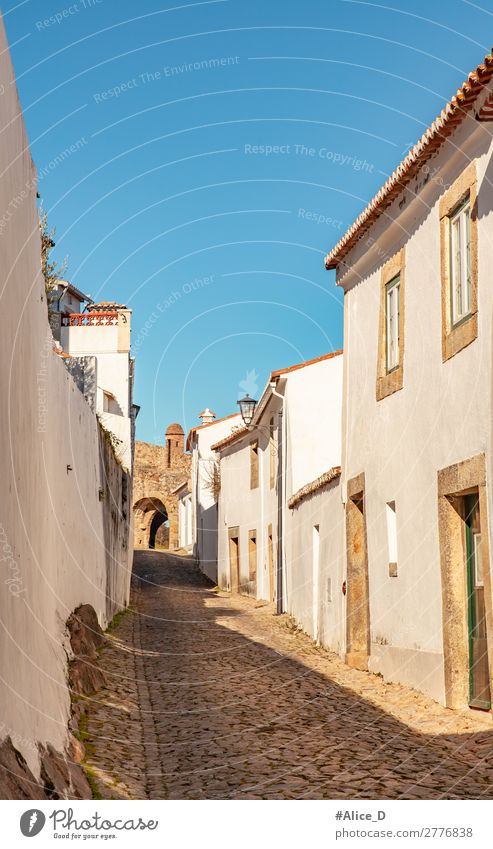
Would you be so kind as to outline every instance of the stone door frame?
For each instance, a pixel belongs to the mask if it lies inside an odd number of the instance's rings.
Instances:
[[[370,652],[369,570],[368,563],[365,492],[365,474],[361,473],[347,481],[346,522],[347,593],[346,618],[346,650],[345,661],[349,666],[364,670],[368,670],[368,663]]]
[[[228,527],[228,556],[229,578],[229,587],[231,593],[240,593],[241,571],[240,548],[240,535],[239,526]],[[233,572],[233,567],[231,554],[232,550],[232,541],[237,539],[237,547],[236,551],[237,557],[237,561],[236,565],[237,571],[235,576]]]
[[[490,683],[493,690],[493,616],[487,492],[485,454],[480,454],[438,471],[438,519],[442,596],[442,619],[445,689],[445,703],[448,708],[459,709],[469,706],[469,658],[468,635],[466,547],[464,521],[461,511],[462,497],[474,491],[478,491],[481,522],[481,546],[482,552]]]

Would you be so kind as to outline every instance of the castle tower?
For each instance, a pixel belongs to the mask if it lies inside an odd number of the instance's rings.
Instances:
[[[175,465],[184,452],[184,433],[183,429],[179,423],[173,423],[168,426],[165,437],[167,467],[170,468]]]

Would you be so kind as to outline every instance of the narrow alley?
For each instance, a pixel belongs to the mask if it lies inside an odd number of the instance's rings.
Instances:
[[[202,799],[404,798],[409,799],[493,798],[493,734],[490,716],[479,711],[452,712],[412,690],[345,666],[341,659],[317,648],[306,636],[294,629],[286,616],[273,617],[271,607],[251,599],[219,592],[200,574],[192,559],[157,551],[136,551],[131,606],[110,633],[100,658],[107,685],[90,700],[85,732],[86,764],[94,788],[103,798]]]

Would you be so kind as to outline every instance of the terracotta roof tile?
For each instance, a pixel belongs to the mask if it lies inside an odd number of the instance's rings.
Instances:
[[[271,372],[270,379],[273,380],[283,375],[302,368],[330,359],[343,354],[343,350],[340,349],[320,356],[316,358],[299,363],[292,366]]]
[[[382,187],[338,242],[325,257],[325,265],[327,269],[336,268],[355,244],[400,193],[426,161],[438,150],[445,141],[470,112],[477,98],[490,81],[493,74],[493,53],[489,53],[484,60],[469,76],[439,115],[390,176]]]

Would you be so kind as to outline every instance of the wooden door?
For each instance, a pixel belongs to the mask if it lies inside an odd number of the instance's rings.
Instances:
[[[465,496],[465,517],[467,572],[469,655],[469,704],[474,707],[489,710],[491,706],[488,653],[483,574],[483,564],[481,552],[481,526],[479,502],[478,494]]]

